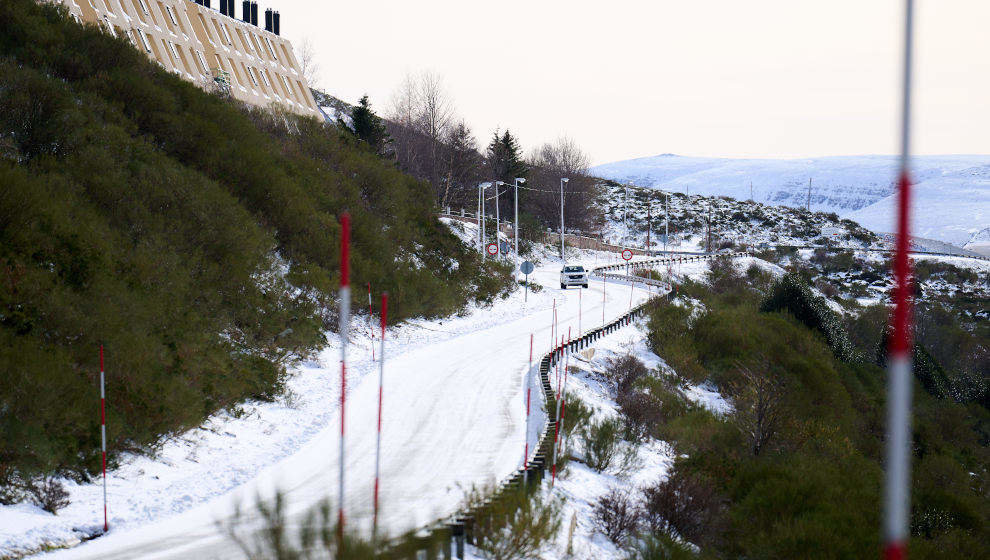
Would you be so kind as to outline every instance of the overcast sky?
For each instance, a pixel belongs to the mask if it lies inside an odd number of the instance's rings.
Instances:
[[[512,129],[527,149],[565,134],[579,143],[596,163],[667,153],[704,156],[797,157],[854,154],[897,153],[903,0],[680,0],[606,1],[508,0],[481,2],[474,0],[261,0],[260,5],[281,11],[282,33],[298,47],[308,37],[321,65],[321,88],[351,103],[367,92],[379,113],[386,112],[392,93],[405,74],[432,70],[442,75],[458,111],[484,144],[496,127]],[[990,0],[918,0],[915,126],[914,145],[917,154],[990,154]]]

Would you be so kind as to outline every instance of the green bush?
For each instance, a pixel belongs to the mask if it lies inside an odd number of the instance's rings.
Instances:
[[[835,313],[830,310],[823,299],[812,294],[806,283],[793,274],[788,274],[781,278],[771,291],[770,295],[764,300],[760,308],[761,312],[770,312],[787,311],[808,327],[821,333],[838,359],[848,362],[858,358],[855,353],[850,342]]]
[[[621,444],[623,428],[620,421],[613,419],[606,419],[601,421],[591,422],[582,428],[579,434],[579,439],[586,464],[593,469],[599,472],[605,471],[612,465]]]

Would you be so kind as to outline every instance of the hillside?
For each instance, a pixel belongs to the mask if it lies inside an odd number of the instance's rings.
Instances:
[[[428,187],[383,162],[347,132],[315,120],[241,107],[232,101],[211,95],[163,70],[123,40],[71,22],[60,9],[28,0],[7,0],[0,8],[0,249],[0,501],[15,500],[16,489],[40,475],[56,473],[83,479],[99,468],[98,348],[106,346],[109,393],[107,416],[115,421],[109,438],[111,464],[121,452],[145,450],[165,435],[199,424],[207,415],[248,398],[273,399],[285,384],[287,366],[319,349],[336,326],[336,285],[339,280],[339,214],[349,210],[354,228],[351,257],[353,282],[391,292],[390,320],[448,315],[475,301],[490,301],[510,286],[507,266],[482,261],[435,218]],[[355,309],[363,310],[364,293],[355,291]]]
[[[849,156],[786,160],[699,158],[666,154],[657,156],[605,164],[591,169],[592,174],[621,183],[631,182],[639,186],[658,188],[690,194],[731,197],[742,200],[751,198],[765,204],[798,207],[807,206],[811,178],[810,207],[812,211],[837,213],[840,217],[852,219],[876,232],[885,232],[893,229],[889,219],[898,158],[891,156]],[[914,234],[963,246],[978,231],[990,224],[990,156],[919,156],[913,159],[916,200],[914,218]]]

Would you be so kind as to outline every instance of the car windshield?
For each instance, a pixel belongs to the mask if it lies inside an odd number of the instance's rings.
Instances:
[[[583,266],[566,266],[565,265],[564,270],[565,273],[584,272]]]

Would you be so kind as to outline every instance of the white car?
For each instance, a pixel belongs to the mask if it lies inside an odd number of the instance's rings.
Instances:
[[[565,265],[561,271],[560,276],[561,289],[565,289],[569,286],[576,285],[588,288],[588,272],[580,265]]]

